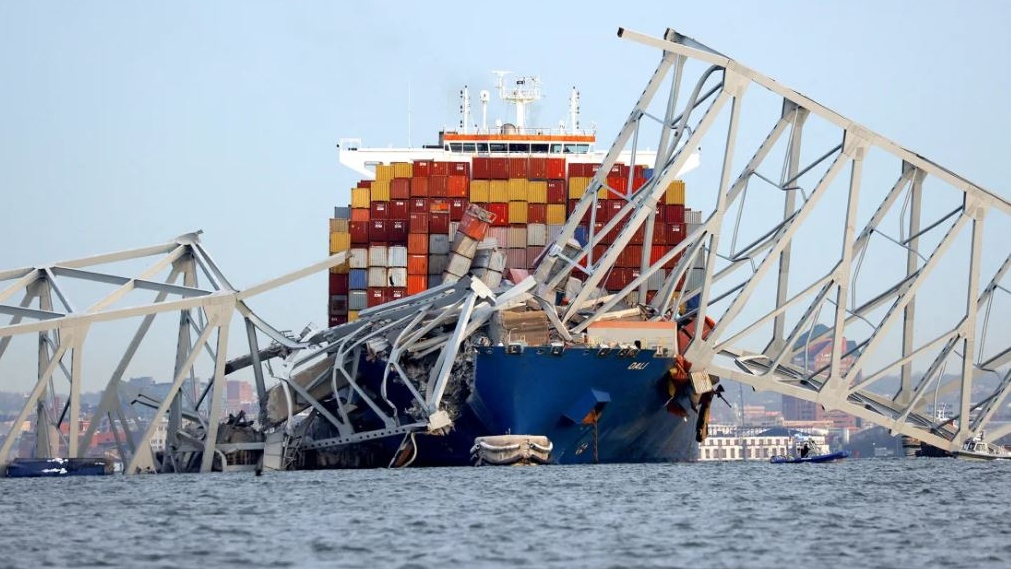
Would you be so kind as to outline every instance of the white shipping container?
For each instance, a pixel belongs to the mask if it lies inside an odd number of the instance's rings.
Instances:
[[[693,268],[688,270],[685,285],[685,289],[688,290],[695,289],[701,287],[703,283],[705,275],[704,270],[699,268]]]
[[[370,267],[368,270],[368,277],[367,281],[368,287],[385,287],[390,286],[387,280],[387,269],[384,267]]]
[[[500,285],[502,278],[502,273],[498,271],[487,270],[480,278],[481,281],[490,288],[494,290],[496,288]]]
[[[685,236],[689,235],[693,233],[701,227],[701,223],[690,223],[686,224],[686,234]]]
[[[557,224],[548,224],[546,227],[547,234],[547,238],[553,241],[558,237],[565,225]]]
[[[486,237],[491,239],[495,239],[500,247],[507,247],[509,231],[509,227],[489,227]]]
[[[454,239],[457,234],[460,223],[458,222],[450,222],[448,236],[451,241]]]
[[[350,290],[348,297],[348,309],[353,311],[362,310],[367,308],[367,300],[366,291],[362,290]]]
[[[542,247],[546,245],[547,235],[547,226],[543,224],[532,223],[527,225],[527,235],[526,246],[540,246]]]
[[[369,247],[369,267],[384,267],[388,266],[388,248],[383,245],[373,245]],[[382,285],[370,285],[368,286],[384,286]]]
[[[464,234],[459,233],[453,241],[451,252],[472,259],[477,252],[478,242]]]
[[[702,212],[699,210],[685,209],[685,222],[689,224],[702,224]]]
[[[391,287],[407,287],[407,268],[396,267],[388,269],[388,279]]]
[[[429,255],[447,255],[450,251],[450,242],[447,235],[437,234],[433,234],[429,236]],[[430,271],[431,274],[435,274]]]
[[[472,259],[456,253],[452,253],[449,257],[447,268],[444,272],[444,282],[447,282],[446,277],[452,275],[458,278],[466,275],[469,271],[472,263]]]
[[[508,227],[508,235],[507,244],[508,248],[525,248],[527,245],[527,233],[526,226],[519,227]]]
[[[408,250],[406,246],[390,246],[388,249],[388,267],[407,267]],[[397,287],[402,285],[393,285]]]
[[[352,248],[350,251],[350,258],[349,260],[350,268],[355,269],[366,269],[368,266],[368,250],[364,248]]]
[[[500,249],[492,252],[489,258],[488,265],[489,272],[497,272],[501,273],[505,268],[507,259],[507,255]]]
[[[495,238],[487,237],[481,241],[478,246],[479,250],[489,250],[497,248],[499,246],[499,242]]]

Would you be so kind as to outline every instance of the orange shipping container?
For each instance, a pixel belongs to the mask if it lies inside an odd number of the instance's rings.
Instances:
[[[451,175],[448,177],[447,188],[447,196],[451,198],[469,198],[469,180],[467,176],[461,175]]]
[[[429,194],[429,178],[425,177],[415,177],[410,180],[410,197],[427,197]]]
[[[427,288],[427,275],[415,275],[409,274],[407,281],[407,294],[412,295],[424,292]]]
[[[408,275],[427,275],[428,267],[428,258],[427,254],[408,254],[408,265],[407,269]]]
[[[366,207],[367,208],[351,208],[351,221],[366,222],[370,220],[370,209]]]
[[[412,255],[416,254],[421,255],[427,255],[429,248],[429,237],[427,233],[410,233],[408,236],[408,253]]]

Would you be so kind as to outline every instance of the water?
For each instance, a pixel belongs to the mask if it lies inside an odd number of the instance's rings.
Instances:
[[[1011,463],[971,463],[948,459],[908,459],[904,460],[854,460],[828,465],[773,465],[765,463],[722,463],[296,472],[253,474],[182,475],[57,479],[0,479],[0,568],[61,567],[389,567],[393,568],[504,567],[772,567],[1011,567],[1011,534],[1006,497],[1011,484]]]

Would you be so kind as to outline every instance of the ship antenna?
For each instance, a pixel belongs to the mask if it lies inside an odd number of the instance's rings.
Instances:
[[[570,94],[569,105],[571,127],[574,133],[579,131],[579,93],[575,86],[573,86]]]
[[[487,90],[481,90],[479,94],[479,99],[481,103],[482,107],[482,119],[481,132],[486,133],[488,132],[487,121],[487,111],[488,105],[490,98],[490,92]]]
[[[510,73],[506,71],[492,71],[499,76],[498,84],[499,95],[504,101],[513,103],[516,107],[516,126],[521,134],[525,126],[525,105],[541,99],[540,82],[539,77],[533,76],[526,76],[518,78],[515,83],[515,86],[508,90],[504,86],[504,76]]]
[[[467,134],[468,126],[470,122],[470,114],[471,110],[469,90],[466,84],[460,93],[461,99],[461,115],[460,130],[462,134]]]

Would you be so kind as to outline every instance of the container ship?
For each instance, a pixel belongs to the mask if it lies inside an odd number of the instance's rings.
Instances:
[[[350,204],[336,207],[329,229],[329,253],[347,252],[348,263],[330,269],[328,297],[329,326],[336,327],[358,320],[360,312],[404,299],[468,275],[500,293],[533,274],[545,250],[560,232],[596,175],[604,176],[611,192],[630,193],[651,178],[654,154],[623,155],[606,173],[599,172],[605,153],[594,150],[595,133],[579,128],[579,94],[574,88],[569,97],[569,122],[550,129],[526,126],[526,106],[540,99],[540,83],[536,77],[520,77],[510,86],[500,73],[497,87],[500,98],[515,107],[516,121],[487,127],[488,91],[480,91],[482,123],[471,127],[470,92],[462,89],[459,129],[440,131],[437,143],[419,148],[365,148],[357,138],[339,141],[339,162],[363,177],[351,191]],[[452,426],[438,434],[413,439],[412,465],[470,465],[478,437],[525,434],[546,436],[551,445],[550,462],[558,464],[681,461],[695,460],[716,378],[693,376],[677,364],[678,342],[686,340],[674,318],[646,319],[634,309],[648,302],[665,281],[660,270],[640,290],[629,293],[615,318],[597,321],[578,337],[566,340],[555,334],[544,308],[532,303],[505,311],[465,339],[446,396]],[[641,227],[613,265],[599,293],[601,297],[621,290],[638,278],[645,247],[653,264],[683,239],[696,212],[686,211],[684,181],[674,180],[657,204],[650,243]],[[366,445],[374,459],[348,458],[348,448],[306,454],[303,467],[380,465],[398,450],[399,437]],[[384,392],[390,401],[408,403],[407,387],[383,382],[385,352],[365,356],[357,367],[358,383]],[[590,223],[601,229],[626,202],[601,188],[594,208],[582,217],[573,237],[584,245]],[[575,270],[553,301],[563,307],[582,283]],[[320,420],[306,432],[314,440],[333,435]],[[603,255],[612,241],[607,237],[594,248],[594,256]],[[437,357],[433,354],[419,354],[419,364]]]

